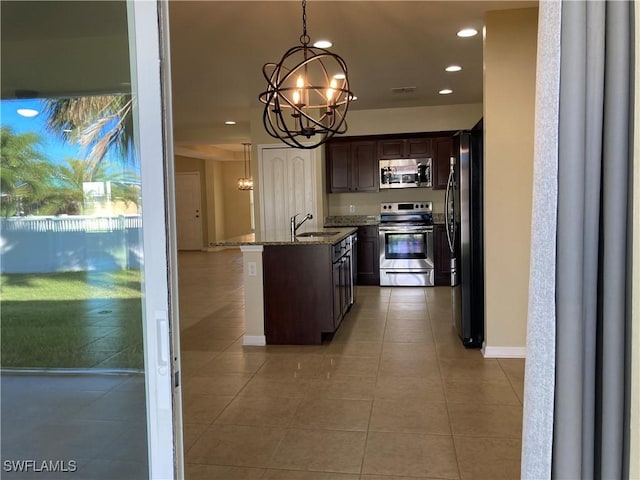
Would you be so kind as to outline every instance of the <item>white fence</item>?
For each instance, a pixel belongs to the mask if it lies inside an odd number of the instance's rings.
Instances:
[[[140,268],[142,263],[142,219],[140,215],[122,215],[105,217],[83,216],[35,217],[17,217],[0,219],[0,273],[40,273],[62,271],[86,271],[93,270],[108,271],[126,268]]]

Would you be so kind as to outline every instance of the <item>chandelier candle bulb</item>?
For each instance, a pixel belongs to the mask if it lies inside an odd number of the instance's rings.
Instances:
[[[328,100],[330,106],[333,106],[335,102],[334,102],[333,98],[337,84],[335,78],[333,78],[330,83],[330,87],[327,91],[327,102]],[[330,113],[330,111],[327,112]]]

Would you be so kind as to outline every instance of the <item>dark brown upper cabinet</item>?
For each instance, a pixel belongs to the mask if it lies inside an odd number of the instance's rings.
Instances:
[[[379,160],[405,158],[433,158],[433,189],[446,189],[449,170],[449,159],[454,150],[453,136],[455,131],[434,132],[358,136],[331,139],[326,145],[327,192],[331,193],[364,192],[379,191]]]
[[[362,192],[378,191],[379,187],[377,148],[377,142],[373,140],[362,140],[360,141],[340,141],[328,143],[326,163],[327,173],[327,189],[329,193]]]
[[[432,138],[416,137],[418,138],[409,138],[387,139],[378,141],[378,159],[385,159],[427,157],[432,157]]]
[[[453,154],[453,148],[454,144],[452,136],[446,137],[438,137],[433,139],[433,150],[434,154],[433,159],[433,189],[446,189],[450,168],[450,159]]]

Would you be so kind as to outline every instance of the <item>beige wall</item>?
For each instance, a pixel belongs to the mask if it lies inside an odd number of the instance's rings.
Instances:
[[[207,243],[214,241],[224,239],[224,227],[225,215],[224,217],[223,173],[220,161],[207,160],[205,162],[206,173],[205,184],[207,201]]]
[[[351,109],[348,113],[348,130],[347,135],[361,135],[441,131],[464,129],[471,129],[482,117],[483,112],[481,103],[469,104],[406,108],[402,108],[360,111]]]
[[[444,190],[433,190],[429,188],[411,188],[407,189],[395,189],[387,191],[366,193],[341,193],[328,195],[328,215],[380,215],[380,204],[384,202],[423,201],[433,201],[433,213],[444,213]],[[354,212],[349,211],[352,204]]]
[[[203,245],[207,245],[211,242],[251,232],[251,217],[249,193],[237,190],[237,178],[244,175],[244,166],[242,161],[233,160],[227,161],[207,160],[177,156],[175,156],[175,172],[199,172],[201,178],[203,233]]]
[[[537,40],[537,8],[488,12],[485,19],[486,31],[484,54],[485,71],[484,80],[484,124],[485,130],[484,157],[485,301],[485,339],[486,351],[495,354],[524,351],[526,340],[526,326],[528,295],[531,211],[532,201],[536,48]]]
[[[219,162],[222,168],[224,208],[224,234],[226,238],[233,237],[251,232],[250,191],[242,191],[237,188],[237,179],[244,176],[244,166],[243,162]]]

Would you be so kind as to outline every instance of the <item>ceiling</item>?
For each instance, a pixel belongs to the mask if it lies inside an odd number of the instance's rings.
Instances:
[[[485,11],[536,6],[536,1],[333,1],[309,0],[307,6],[307,30],[312,42],[323,37],[334,42],[331,51],[340,55],[347,63],[351,89],[358,98],[349,108],[355,110],[472,103],[482,102],[482,26]],[[250,141],[249,126],[252,108],[262,108],[257,96],[266,88],[261,66],[267,62],[277,62],[288,48],[298,45],[302,29],[302,4],[297,1],[169,1],[170,42],[175,150],[203,158],[216,158],[221,151],[242,152],[241,142]],[[17,91],[32,90],[43,96],[121,91],[130,85],[127,49],[126,12],[123,2],[13,2],[2,0],[2,98],[14,98]],[[481,32],[477,37],[458,38],[456,31],[472,26]],[[462,66],[464,70],[454,73],[445,72],[444,68],[452,63]],[[392,87],[416,87],[412,93],[392,93]],[[442,88],[452,88],[453,94],[438,95]],[[236,120],[235,126],[223,125],[226,120]],[[81,75],[70,76],[69,72],[79,72],[81,64]]]

